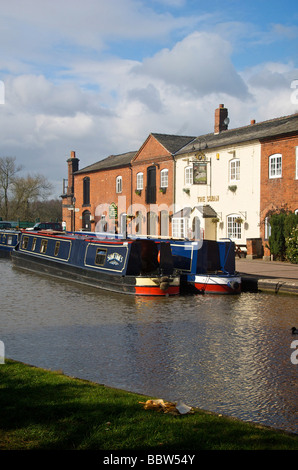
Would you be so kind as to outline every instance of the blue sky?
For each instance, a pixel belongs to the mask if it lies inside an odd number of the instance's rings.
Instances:
[[[0,78],[5,84],[5,103],[0,105],[0,156],[14,156],[27,173],[43,173],[55,186],[54,196],[60,195],[63,178],[67,177],[66,162],[71,150],[75,150],[79,159],[81,168],[110,155],[138,149],[150,132],[190,135],[194,136],[213,131],[214,110],[222,102],[229,109],[230,128],[248,124],[252,118],[260,121],[297,112],[298,104],[293,102],[291,84],[298,76],[298,10],[294,1],[263,0],[246,2],[234,0],[204,2],[198,0],[26,0],[2,0],[0,15]]]

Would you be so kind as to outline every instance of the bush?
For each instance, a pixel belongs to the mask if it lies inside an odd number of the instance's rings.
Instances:
[[[294,239],[292,242],[292,231],[298,227],[298,215],[291,212],[284,212],[276,213],[272,214],[270,218],[271,234],[269,238],[269,245],[271,253],[274,257],[276,259],[282,260],[286,258],[289,259],[289,255],[293,259],[294,254],[297,248],[295,245]],[[289,243],[294,245],[289,249],[292,254],[288,255],[288,252],[287,246]],[[296,239],[296,246],[297,244],[297,237]]]
[[[286,237],[286,256],[288,260],[292,263],[298,264],[298,226],[297,226],[292,229],[290,236]]]

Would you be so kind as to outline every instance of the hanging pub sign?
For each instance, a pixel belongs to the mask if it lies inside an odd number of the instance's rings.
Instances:
[[[193,184],[207,184],[207,163],[205,162],[194,162],[193,165]]]
[[[116,219],[117,217],[117,205],[115,203],[111,203],[109,207],[109,218],[112,219]]]

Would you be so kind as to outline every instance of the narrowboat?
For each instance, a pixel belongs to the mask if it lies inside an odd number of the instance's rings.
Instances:
[[[12,251],[17,245],[19,241],[21,233],[22,232],[18,230],[14,230],[4,229],[0,231],[0,256],[1,258],[10,257]]]
[[[235,272],[235,244],[230,240],[221,241],[209,240],[194,241],[178,240],[171,240],[170,242],[175,268],[179,269],[180,273],[181,290],[188,291],[195,293],[218,294],[239,294],[241,291],[241,277]]]
[[[167,241],[159,245],[152,240],[146,239],[142,240],[102,238],[88,234],[80,233],[46,231],[28,231],[24,230],[21,234],[20,242],[12,252],[12,260],[14,265],[24,269],[42,273],[119,293],[132,294],[143,296],[163,296],[180,294],[180,277],[174,268],[170,245]]]
[[[130,235],[129,238],[134,239],[148,239],[153,240],[158,244],[165,241],[170,243],[174,266],[180,274],[180,292],[202,294],[241,294],[241,278],[236,271],[235,258],[235,244],[229,239],[225,239],[217,241],[204,239],[202,240],[171,239],[137,235]],[[101,238],[115,237],[120,239],[124,236],[120,234],[110,234],[106,232],[85,232],[91,235]]]

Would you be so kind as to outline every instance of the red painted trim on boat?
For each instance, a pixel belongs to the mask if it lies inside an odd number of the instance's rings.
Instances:
[[[171,295],[176,295],[180,293],[180,287],[178,286],[170,286],[167,290],[163,290],[156,286],[157,287],[147,286],[135,286],[135,294],[138,295],[160,296]]]
[[[198,283],[194,283],[195,288],[199,291],[202,292],[209,293],[207,292],[214,293],[239,293],[241,289],[240,288],[236,289],[234,289],[227,285],[223,284],[214,284]]]

